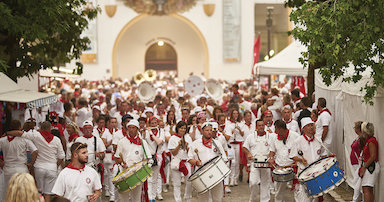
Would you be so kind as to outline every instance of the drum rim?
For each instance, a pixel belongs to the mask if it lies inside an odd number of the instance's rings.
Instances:
[[[143,162],[147,162],[148,160],[146,159],[144,160],[143,160],[134,164],[127,168],[122,172],[120,173],[116,176],[114,178],[112,181],[113,182],[118,183],[124,180],[123,179],[120,179],[121,175],[125,173],[128,170],[132,168],[138,164]],[[148,164],[144,164],[143,166],[138,169],[134,170],[136,171],[140,170],[142,168],[146,165]],[[132,176],[130,175],[128,176],[126,177],[128,177]],[[119,179],[116,178],[120,177],[119,178]]]
[[[150,173],[148,176],[146,176],[143,180],[139,180],[141,181],[139,182],[132,187],[129,187],[127,190],[123,191],[118,190],[120,194],[121,193],[125,193],[134,189],[138,186],[142,184],[140,183],[143,183],[148,180],[148,178],[152,176],[153,172],[152,169]],[[118,181],[120,182],[116,182],[119,183],[123,181]]]
[[[201,171],[201,174],[203,174],[208,170],[206,169],[210,168],[216,164],[212,164],[208,166],[205,169],[204,166],[212,162],[218,161],[223,158],[221,156],[217,156],[213,158],[207,162],[199,168],[194,172],[191,175],[188,179],[190,181],[191,181],[198,177],[199,176],[196,176],[194,175],[200,171]]]
[[[319,193],[318,194],[309,196],[311,198],[316,198],[325,194],[326,194],[332,190],[337,187],[345,181],[345,177],[342,177],[338,182],[326,189],[326,190]]]
[[[297,175],[297,179],[301,182],[303,182],[308,181],[317,177],[323,174],[324,173],[330,168],[338,162],[335,156],[327,156],[323,158],[321,158],[319,159],[309,165],[305,168]],[[300,179],[300,175],[304,172],[310,167],[318,162],[328,158],[333,158],[337,161],[334,161],[332,165],[326,170],[325,170],[322,172],[321,172],[314,176],[308,177],[308,179]]]

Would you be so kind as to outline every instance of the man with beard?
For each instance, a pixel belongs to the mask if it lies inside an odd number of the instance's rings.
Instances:
[[[92,168],[86,165],[88,161],[88,154],[87,145],[79,142],[75,142],[71,147],[71,151],[72,155],[71,160],[73,161],[65,168],[61,171],[58,177],[52,190],[53,193],[57,195],[68,199],[71,201],[82,201],[80,202],[92,201],[92,202],[97,200],[101,194],[101,185],[99,176],[97,172]]]

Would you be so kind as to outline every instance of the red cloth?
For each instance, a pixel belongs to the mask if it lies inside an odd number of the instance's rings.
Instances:
[[[125,137],[132,143],[137,145],[141,145],[141,141],[138,135],[137,135],[133,138],[132,138],[128,135],[124,129],[123,128],[122,132]]]
[[[9,142],[13,141],[15,137],[16,136],[8,136],[7,134],[7,138]]]
[[[355,139],[351,145],[351,151],[350,156],[351,164],[353,165],[357,165],[358,163],[358,157],[360,156],[359,143],[359,138],[358,138],[356,139]]]
[[[82,168],[77,168],[72,165],[72,162],[68,164],[67,168],[68,168],[80,171],[80,172],[83,171],[83,170],[85,166],[85,163]]]
[[[50,143],[52,141],[54,136],[53,137],[53,133],[52,135],[49,131],[41,131],[40,133],[47,142]]]
[[[186,160],[181,160],[179,164],[179,171],[183,173],[185,177],[186,176],[188,175],[188,170],[185,164]]]
[[[171,156],[171,153],[169,152],[165,153],[167,152],[163,152],[162,155],[162,161],[160,169],[160,174],[162,178],[164,183],[168,182],[167,181],[166,174],[165,174],[166,158]]]
[[[75,133],[73,133],[69,136],[68,141],[71,142],[76,138],[81,136],[78,135],[80,134]]]
[[[142,186],[141,198],[141,202],[149,202],[148,191],[148,183],[146,180],[144,183],[144,186]]]
[[[326,108],[322,109],[318,114],[319,115],[324,112],[328,112],[331,116],[332,115],[330,111]]]
[[[202,140],[203,145],[209,148],[212,148],[212,138],[211,138],[207,140],[203,137]]]
[[[232,142],[229,144],[239,144],[240,148],[240,163],[244,165],[245,166],[247,166],[247,160],[246,155],[244,151],[242,149],[243,142]]]
[[[294,172],[295,176],[294,174],[295,177],[294,177],[292,186],[291,191],[295,189],[295,185],[298,184],[299,184],[299,182],[297,178],[296,178],[298,170],[298,169],[297,165],[294,165],[293,168]]]
[[[289,130],[287,130],[285,136],[278,135],[278,140],[284,140],[285,139],[286,140],[287,139],[289,134]]]
[[[309,137],[305,134],[303,134],[304,137],[308,142],[309,145],[311,141],[312,142],[314,139],[315,138],[314,134],[310,140]]]
[[[366,162],[367,162],[370,157],[369,144],[369,143],[373,143],[376,147],[376,160],[374,161],[378,162],[379,160],[379,155],[378,151],[379,151],[378,143],[375,137],[373,137],[369,138],[366,142],[366,145],[364,146],[362,155],[363,157],[363,161]]]
[[[156,127],[155,129],[151,129],[152,132],[154,136],[158,136],[157,135],[159,131]],[[151,135],[150,138],[152,142],[153,140],[152,136]]]
[[[104,172],[105,172],[103,164],[99,163],[97,166],[99,167],[97,168],[100,168],[101,182],[101,184],[103,184],[104,178]]]

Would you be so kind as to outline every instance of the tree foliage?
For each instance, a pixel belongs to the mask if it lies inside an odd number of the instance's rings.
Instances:
[[[89,42],[88,38],[81,36],[81,33],[88,27],[88,20],[94,19],[100,9],[89,4],[84,0],[5,0],[0,2],[0,71],[5,73],[14,80],[19,77],[28,76],[36,72],[40,69],[52,68],[54,66],[67,63],[74,59],[79,59],[82,51],[86,49]],[[77,73],[82,73],[82,63],[76,63],[77,67]]]
[[[292,31],[293,36],[308,46],[308,51],[303,53],[302,62],[309,65],[314,64],[319,67],[323,80],[327,85],[331,84],[333,80],[343,76],[343,82],[358,82],[362,77],[362,73],[367,70],[373,79],[373,82],[366,83],[365,87],[361,89],[364,93],[364,100],[372,104],[372,98],[374,97],[378,87],[384,87],[384,24],[382,20],[384,17],[384,1],[380,0],[321,0],[317,1],[289,0],[287,4],[292,7],[296,7],[291,14],[290,18],[297,25]],[[355,66],[352,74],[346,74],[346,70],[351,65]]]

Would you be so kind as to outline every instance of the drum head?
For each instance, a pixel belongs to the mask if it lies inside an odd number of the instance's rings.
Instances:
[[[203,81],[200,77],[193,75],[194,76],[190,76],[184,83],[185,89],[189,95],[194,96],[196,96],[202,94],[204,90],[205,86]]]
[[[275,169],[272,171],[273,173],[279,175],[288,174],[293,172],[293,168],[289,167],[286,168],[280,167]]]
[[[221,156],[216,156],[218,157],[215,157],[207,162],[202,166],[195,171],[189,178],[189,179],[193,179],[194,177],[200,175],[198,174],[204,171],[209,168],[212,164],[212,162],[215,162],[219,160],[220,158],[221,160]]]
[[[330,169],[336,162],[337,161],[335,157],[325,157],[314,162],[307,167],[302,171],[299,173],[298,178],[298,179],[302,181],[306,181],[310,179],[314,178],[322,174],[326,171]]]

